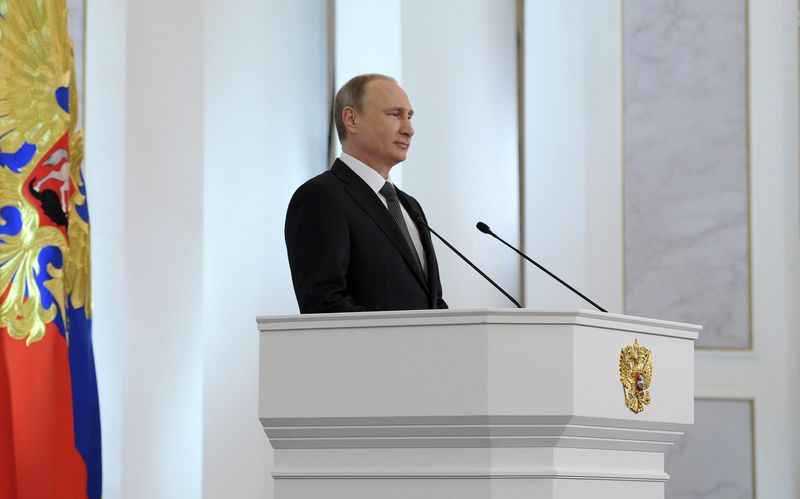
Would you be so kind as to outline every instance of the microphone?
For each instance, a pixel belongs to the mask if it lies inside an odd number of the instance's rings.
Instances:
[[[414,220],[433,234],[449,248],[498,290],[518,308],[523,308],[520,303],[496,283],[460,252],[440,235],[424,222],[421,216],[417,214]]]
[[[554,274],[532,259],[518,249],[514,247],[498,236],[484,223],[479,221],[476,225],[477,229],[483,233],[488,234],[494,237],[543,271],[586,301],[602,312],[608,313],[606,312],[608,311],[601,307]]]

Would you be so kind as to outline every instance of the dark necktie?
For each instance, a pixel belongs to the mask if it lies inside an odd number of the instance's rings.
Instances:
[[[400,230],[410,249],[421,275],[424,275],[419,257],[409,232],[402,213],[398,196],[393,185],[387,181],[379,192],[383,195],[387,202],[387,208],[397,226]]]

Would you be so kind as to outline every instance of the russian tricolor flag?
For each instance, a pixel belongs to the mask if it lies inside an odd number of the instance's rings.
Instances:
[[[0,499],[57,498],[100,498],[102,485],[99,407],[92,344],[91,315],[89,220],[84,180],[81,171],[83,140],[78,125],[72,46],[67,30],[67,16],[65,0],[8,0],[0,3],[0,220]]]

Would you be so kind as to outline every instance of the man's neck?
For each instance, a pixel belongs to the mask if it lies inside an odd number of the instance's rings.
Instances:
[[[364,155],[359,153],[359,151],[353,151],[350,147],[349,149],[345,143],[342,147],[343,152],[357,159],[381,175],[384,179],[388,179],[392,166],[386,167],[379,167],[375,165]]]

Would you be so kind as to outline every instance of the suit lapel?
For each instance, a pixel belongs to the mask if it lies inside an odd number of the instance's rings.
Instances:
[[[390,240],[399,252],[423,288],[429,289],[421,272],[402,233],[381,201],[372,189],[354,172],[344,163],[337,159],[334,163],[331,170],[345,185],[345,191],[367,214]]]
[[[427,267],[427,287],[431,301],[431,308],[436,308],[437,293],[436,284],[438,281],[438,269],[437,262],[430,233],[425,226],[421,226],[416,220],[420,219],[424,220],[422,213],[418,210],[415,202],[406,194],[398,189],[398,196],[402,203],[413,219],[418,231],[425,255]]]

